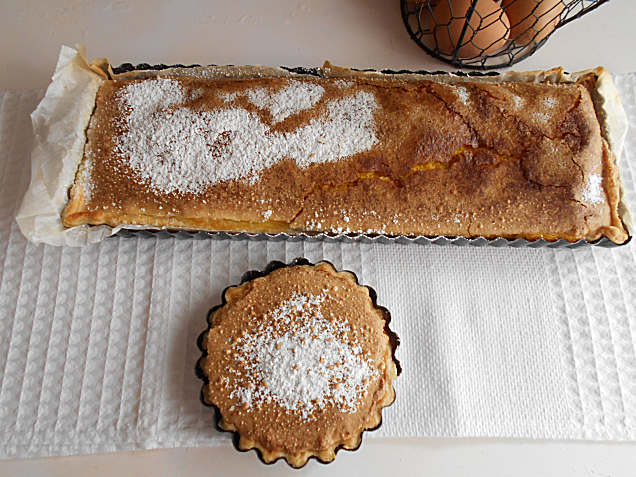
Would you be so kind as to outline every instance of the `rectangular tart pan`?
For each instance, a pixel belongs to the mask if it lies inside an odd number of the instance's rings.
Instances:
[[[191,230],[159,229],[130,226],[121,229],[115,233],[122,237],[147,237],[193,239],[273,241],[292,241],[323,242],[400,244],[474,246],[549,248],[564,248],[573,249],[592,246],[610,248],[626,245],[632,238],[631,214],[624,201],[625,194],[621,180],[621,202],[619,206],[619,215],[629,234],[628,240],[622,244],[616,244],[606,237],[590,242],[583,239],[572,243],[564,239],[553,241],[542,239],[531,241],[521,238],[512,240],[504,238],[489,239],[482,237],[473,238],[437,236],[393,236],[377,234],[352,233],[348,234],[330,234],[326,233],[310,234],[305,233],[293,234],[281,233],[277,234],[236,232],[211,232]],[[599,68],[576,73],[571,77],[561,69],[539,72],[520,73],[516,72],[501,73],[463,72],[392,70],[361,70],[333,67],[327,62],[323,68],[286,67],[274,68],[221,66],[211,65],[204,67],[197,65],[154,65],[144,64],[134,65],[127,63],[108,71],[113,79],[147,78],[157,76],[207,76],[206,70],[220,76],[227,70],[232,75],[240,75],[247,77],[260,75],[259,70],[266,70],[268,74],[282,72],[296,77],[310,76],[323,77],[325,69],[332,72],[331,76],[366,76],[375,77],[398,76],[402,78],[427,79],[433,78],[437,81],[456,80],[460,78],[471,81],[503,82],[508,81],[545,81],[553,83],[573,82],[579,77],[592,72],[596,73],[597,78],[601,75],[609,75],[606,70]],[[623,138],[612,138],[609,123],[620,119],[624,112],[602,107],[604,102],[612,103],[598,93],[594,100],[603,137],[610,145],[615,162],[618,158],[615,149]]]

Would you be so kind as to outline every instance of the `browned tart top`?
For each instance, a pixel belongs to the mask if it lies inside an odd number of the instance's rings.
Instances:
[[[324,460],[333,460],[337,446],[357,447],[362,431],[380,423],[380,409],[393,401],[392,381],[396,375],[392,345],[385,331],[386,322],[382,311],[375,308],[366,288],[359,286],[350,274],[336,273],[331,265],[324,263],[313,266],[299,266],[278,269],[265,276],[230,289],[225,294],[226,304],[215,312],[210,320],[212,325],[203,342],[208,354],[201,366],[210,383],[205,389],[205,400],[218,407],[222,416],[220,427],[240,433],[243,448],[258,448],[266,461],[282,457],[298,467],[311,455],[317,455]]]
[[[63,218],[67,227],[79,224],[137,224],[197,229],[260,232],[307,232],[504,237],[508,238],[593,240],[605,235],[619,243],[628,239],[617,213],[619,194],[617,173],[602,135],[588,88],[591,80],[575,84],[501,83],[405,81],[368,78],[268,78],[248,79],[161,78],[105,82],[98,92],[95,111],[89,125],[84,157]]]

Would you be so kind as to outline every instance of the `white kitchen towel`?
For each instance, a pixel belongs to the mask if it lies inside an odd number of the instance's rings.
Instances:
[[[397,402],[385,411],[383,428],[366,436],[478,436],[636,440],[636,256],[633,244],[618,249],[550,250],[461,247],[267,242],[219,240],[114,238],[81,249],[31,245],[21,235],[13,218],[29,181],[31,134],[30,115],[42,93],[0,93],[0,458],[58,455],[160,447],[229,443],[229,438],[213,429],[210,410],[199,403],[200,383],[193,371],[198,355],[195,339],[205,327],[205,311],[220,301],[221,291],[251,269],[261,269],[272,259],[287,261],[302,255],[313,261],[328,259],[338,267],[355,271],[362,282],[376,288],[379,303],[391,309],[394,329],[403,340],[397,354],[405,370],[396,383]],[[636,75],[616,77],[632,127],[636,131]],[[621,164],[631,204],[635,204],[633,179],[636,142],[629,137]]]

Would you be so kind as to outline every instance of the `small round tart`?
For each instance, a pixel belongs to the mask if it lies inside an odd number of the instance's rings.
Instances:
[[[222,304],[208,314],[209,329],[201,335],[199,344],[203,354],[198,366],[198,374],[204,381],[202,396],[204,403],[216,407],[217,425],[222,430],[235,432],[235,446],[240,450],[256,449],[266,464],[283,458],[293,467],[302,467],[312,457],[324,462],[331,462],[340,448],[351,450],[358,448],[364,431],[377,428],[381,423],[381,409],[393,403],[395,396],[392,384],[401,369],[393,356],[399,339],[388,327],[390,316],[387,310],[376,305],[374,291],[358,284],[352,272],[338,272],[328,261],[313,265],[302,258],[289,265],[273,261],[264,272],[249,272],[243,279],[242,284],[225,290]]]

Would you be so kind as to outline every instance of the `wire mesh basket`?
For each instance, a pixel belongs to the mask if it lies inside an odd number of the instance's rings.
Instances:
[[[531,55],[545,43],[554,31],[608,1],[604,0],[401,0],[402,16],[407,29],[413,40],[432,56],[457,67],[488,70],[510,66]]]

